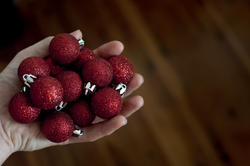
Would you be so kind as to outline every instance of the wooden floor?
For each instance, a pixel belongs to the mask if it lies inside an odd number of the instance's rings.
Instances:
[[[79,28],[83,31],[88,47],[94,48],[105,42],[116,39],[124,42],[126,48],[124,54],[130,58],[135,66],[136,71],[142,73],[145,78],[145,85],[135,93],[144,96],[145,106],[128,121],[128,125],[114,134],[94,143],[87,143],[58,147],[54,147],[34,152],[18,152],[11,156],[3,165],[10,166],[21,165],[30,166],[66,166],[73,165],[96,166],[250,166],[250,25],[250,2],[242,0],[237,1],[231,0],[132,0],[107,0],[103,1],[95,0],[88,1],[68,0],[52,0],[35,1],[31,0],[23,1],[19,0],[17,5],[26,23],[26,29],[22,36],[11,45],[0,50],[1,57],[0,62],[1,69],[7,64],[17,51],[49,35],[62,32],[69,32]]]

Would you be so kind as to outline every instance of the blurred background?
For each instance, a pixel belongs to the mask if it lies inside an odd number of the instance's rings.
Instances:
[[[145,84],[135,93],[143,96],[145,100],[145,106],[137,113],[129,119],[128,124],[111,136],[106,137],[96,142],[54,147],[32,152],[18,152],[14,154],[5,162],[6,166],[22,165],[29,166],[68,166],[72,165],[99,166],[250,166],[250,160],[250,46],[250,2],[245,0],[143,0],[90,0],[44,0],[40,1],[34,0],[1,0],[0,15],[1,21],[0,32],[1,36],[0,53],[0,66],[1,70],[7,65],[17,52],[49,35],[81,29],[88,47],[93,49],[110,40],[121,40],[125,45],[125,50],[123,54],[131,59],[137,72],[142,73],[145,78]]]

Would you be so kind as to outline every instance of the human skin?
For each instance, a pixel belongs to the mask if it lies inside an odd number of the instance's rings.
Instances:
[[[31,46],[19,52],[8,65],[0,74],[0,145],[0,165],[13,153],[17,151],[33,151],[56,145],[64,145],[74,143],[92,142],[111,134],[123,126],[127,124],[127,118],[142,107],[144,103],[143,98],[140,96],[127,97],[129,95],[143,84],[143,78],[141,74],[136,73],[128,86],[124,101],[124,105],[120,114],[108,120],[104,120],[97,117],[92,125],[83,128],[84,134],[79,137],[73,137],[62,143],[54,143],[46,139],[44,135],[41,132],[39,126],[39,122],[36,122],[28,124],[21,124],[14,121],[10,116],[8,110],[8,104],[13,95],[20,91],[22,85],[17,76],[17,69],[20,63],[26,58],[31,56],[44,57],[48,55],[48,50],[49,44],[53,36],[50,36]],[[114,55],[120,56],[124,48],[123,44],[118,41],[112,41],[102,45],[93,51],[99,56],[107,57]],[[76,38],[82,38],[82,34],[80,30],[77,30],[71,33]]]

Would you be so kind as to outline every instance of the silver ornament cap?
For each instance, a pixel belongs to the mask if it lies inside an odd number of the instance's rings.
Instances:
[[[67,102],[65,102],[61,101],[59,105],[55,107],[56,112],[57,111],[60,111],[67,106]]]
[[[84,133],[82,129],[80,129],[80,127],[75,124],[74,127],[75,125],[75,130],[73,132],[73,136],[76,137],[82,136]]]
[[[127,86],[125,84],[121,83],[119,83],[119,84],[115,86],[115,90],[119,92],[119,94],[123,96],[126,92],[127,88]]]
[[[36,78],[37,80],[37,77],[31,74],[24,74],[23,76],[23,80],[25,85],[30,88],[31,87],[30,83],[31,85],[33,83]]]
[[[86,96],[90,94],[91,92],[91,94],[95,92],[96,88],[96,85],[92,84],[90,83],[92,82],[87,82],[84,86],[84,95]]]
[[[85,43],[85,42],[81,37],[80,39],[79,37],[78,42],[81,48],[84,47]]]

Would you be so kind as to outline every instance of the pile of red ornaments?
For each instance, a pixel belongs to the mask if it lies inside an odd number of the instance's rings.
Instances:
[[[24,85],[21,92],[17,93],[11,100],[9,104],[9,110],[10,114],[14,120],[20,123],[29,123],[33,122],[37,119],[41,120],[41,130],[45,137],[51,141],[59,143],[65,141],[73,135],[82,135],[81,130],[78,128],[90,125],[97,116],[104,119],[108,119],[118,114],[122,108],[122,96],[126,90],[126,86],[131,80],[134,74],[133,67],[127,58],[120,56],[112,56],[107,59],[95,55],[93,51],[83,46],[84,43],[82,39],[77,39],[71,35],[66,33],[56,35],[49,44],[49,56],[43,59],[38,57],[30,57],[23,60],[18,69],[18,76]]]

